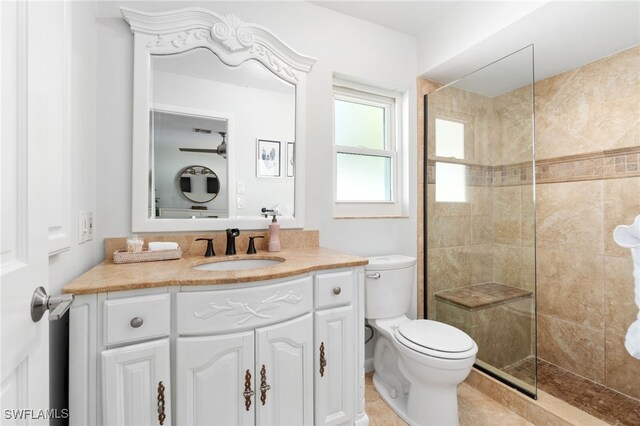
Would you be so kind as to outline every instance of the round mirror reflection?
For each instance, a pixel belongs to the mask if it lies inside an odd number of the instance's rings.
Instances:
[[[206,203],[216,198],[220,191],[220,183],[218,177],[215,172],[208,168],[203,166],[192,165],[182,169],[178,175],[178,186],[183,195],[192,202],[199,203]]]

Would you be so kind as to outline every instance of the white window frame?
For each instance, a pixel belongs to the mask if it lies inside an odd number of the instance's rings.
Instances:
[[[365,218],[388,217],[405,217],[407,203],[405,186],[408,181],[402,171],[406,169],[406,160],[402,153],[406,150],[407,137],[403,118],[406,114],[404,110],[407,105],[406,94],[400,93],[342,79],[334,78],[332,106],[333,116],[333,218]],[[342,201],[337,200],[337,157],[339,153],[384,157],[391,160],[391,201],[364,201],[360,200]],[[335,139],[335,100],[341,100],[380,107],[385,109],[385,148],[381,149],[337,145]]]
[[[435,135],[434,157],[435,159],[434,171],[436,179],[436,197],[435,201],[439,203],[469,203],[469,193],[465,183],[464,196],[464,200],[452,199],[438,199],[438,182],[437,165],[442,164],[455,165],[464,167],[465,178],[465,182],[467,178],[466,174],[469,173],[469,167],[465,163],[468,154],[467,149],[467,138],[469,127],[468,121],[461,119],[439,114],[435,114],[434,127],[435,128],[437,120],[445,121],[453,123],[457,123],[463,125],[462,157],[444,157],[436,155],[435,154],[437,152],[438,136],[436,131]]]

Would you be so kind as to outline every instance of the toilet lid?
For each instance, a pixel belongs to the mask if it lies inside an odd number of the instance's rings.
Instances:
[[[414,320],[400,326],[397,330],[405,339],[419,346],[429,349],[441,352],[456,353],[469,351],[474,347],[475,343],[466,333],[456,328],[446,324],[429,320]]]

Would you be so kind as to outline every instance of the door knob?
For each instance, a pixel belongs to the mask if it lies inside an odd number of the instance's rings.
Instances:
[[[34,292],[31,303],[31,317],[34,322],[38,322],[47,310],[51,310],[48,319],[52,321],[60,319],[70,307],[74,299],[73,295],[69,294],[57,296],[49,296],[43,287],[38,287]]]

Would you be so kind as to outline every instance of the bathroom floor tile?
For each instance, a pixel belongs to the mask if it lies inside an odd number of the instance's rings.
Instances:
[[[463,383],[458,386],[459,417],[461,426],[493,426],[498,425],[521,426],[532,425],[521,417],[512,412],[489,397],[467,384]],[[406,423],[395,414],[378,395],[374,388],[372,378],[374,373],[367,373],[365,378],[366,386],[365,391],[366,409],[371,426],[406,426]]]
[[[593,416],[610,424],[618,426],[635,426],[640,425],[640,401],[634,399],[614,391],[604,386],[574,374],[542,360],[538,360],[538,388],[569,403]]]

